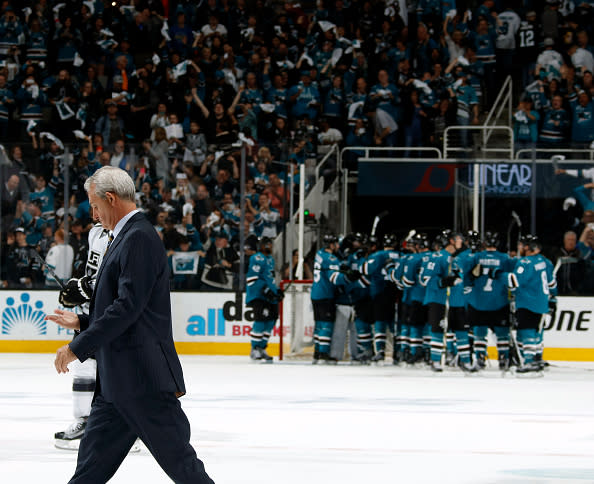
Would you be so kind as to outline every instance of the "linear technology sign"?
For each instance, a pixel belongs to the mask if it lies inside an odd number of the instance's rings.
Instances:
[[[532,166],[525,164],[514,164],[500,162],[500,163],[480,164],[480,176],[481,186],[484,186],[486,194],[504,196],[525,196],[529,195],[532,187]],[[468,170],[466,174],[466,184],[472,187],[474,186],[474,177],[473,170]]]
[[[456,178],[466,186],[474,187],[474,165],[469,162],[452,163],[419,161],[411,162],[382,162],[366,159],[359,161],[358,194],[364,196],[452,196]],[[533,178],[533,169],[530,163],[493,162],[480,164],[480,174],[481,186],[484,186],[486,195],[494,197],[528,197],[531,191]],[[559,183],[552,175],[550,167],[537,167],[539,184],[547,189],[539,191],[538,196],[550,196],[559,189],[551,186]]]

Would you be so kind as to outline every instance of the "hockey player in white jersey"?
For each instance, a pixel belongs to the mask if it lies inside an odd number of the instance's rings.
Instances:
[[[73,405],[74,421],[66,430],[55,433],[55,446],[59,448],[76,450],[85,429],[91,406],[95,389],[96,375],[96,361],[93,357],[82,363],[76,359],[69,367],[73,377]],[[60,291],[59,303],[66,308],[76,308],[82,312],[88,314],[89,308],[89,303],[93,290],[96,276],[108,246],[109,234],[100,224],[96,224],[89,232],[88,239],[88,252],[84,276],[79,279],[70,279],[64,289]]]

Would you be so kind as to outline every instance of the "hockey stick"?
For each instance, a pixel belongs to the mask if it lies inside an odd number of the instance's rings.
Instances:
[[[389,214],[389,212],[388,211],[384,211],[375,216],[370,236],[371,234],[372,238],[376,233],[377,227],[382,218],[383,218]]]
[[[43,265],[41,266],[45,266],[49,274],[51,275],[61,288],[63,290],[67,289],[66,288],[66,287],[59,277],[58,277],[53,269],[38,253],[35,249],[31,249],[31,252],[36,259]]]
[[[512,210],[511,214],[512,220],[508,226],[507,237],[508,254],[510,253],[512,248],[511,245],[511,233],[514,223],[518,228],[518,235],[517,240],[519,241],[521,237],[522,222],[519,216],[516,212]]]
[[[450,287],[447,287],[446,300],[444,315],[443,336],[442,340],[443,348],[441,355],[441,366],[445,368],[446,363],[447,359],[447,334],[449,326],[448,318],[449,316],[449,305],[450,291]]]

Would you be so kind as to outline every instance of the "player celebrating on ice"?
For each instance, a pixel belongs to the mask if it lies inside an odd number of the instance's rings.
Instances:
[[[387,234],[383,238],[383,248],[370,255],[363,265],[363,274],[370,283],[370,296],[373,302],[374,322],[374,340],[375,354],[372,360],[381,365],[385,359],[385,349],[388,329],[394,334],[396,294],[396,285],[387,279],[385,267],[397,264],[400,254],[396,251],[397,241],[395,235]]]
[[[407,296],[410,302],[409,315],[409,345],[410,351],[407,363],[414,364],[423,360],[423,350],[422,348],[424,327],[427,321],[427,308],[423,303],[425,295],[425,287],[420,284],[419,277],[422,267],[430,260],[429,247],[429,241],[426,234],[422,233],[418,233],[413,238],[412,245],[416,252],[403,260],[403,267],[401,280],[404,287],[408,292]]]
[[[274,283],[274,259],[272,255],[273,241],[268,237],[262,237],[259,243],[259,252],[250,256],[249,267],[246,277],[246,305],[253,308],[255,318],[250,335],[251,339],[251,347],[250,358],[255,361],[272,363],[273,359],[266,351],[267,345],[278,316],[278,303],[283,299],[283,291]]]
[[[436,238],[434,242],[434,251],[419,277],[420,282],[426,289],[424,303],[428,309],[428,322],[431,326],[431,348],[430,352],[431,364],[431,369],[436,372],[444,371],[441,362],[444,349],[444,332],[447,328],[447,322],[446,305],[448,304],[449,288],[463,281],[457,274],[451,274],[452,255],[456,250],[454,243],[454,236],[450,230],[443,230]]]
[[[541,254],[541,244],[537,236],[527,235],[521,240],[526,255],[517,262],[514,271],[506,275],[509,287],[515,292],[516,316],[518,324],[518,340],[522,348],[523,358],[523,364],[516,372],[521,373],[539,372],[542,368],[536,359],[542,340],[542,332],[545,319],[547,314],[556,309],[556,282],[552,263]]]
[[[469,261],[468,268],[472,268],[467,275],[474,279],[468,307],[470,321],[473,327],[476,364],[478,370],[484,369],[487,351],[487,334],[490,326],[497,337],[497,345],[500,369],[508,368],[509,352],[509,307],[508,290],[506,282],[497,275],[511,271],[515,265],[515,261],[505,254],[498,251],[499,235],[495,232],[486,232],[484,236],[484,250],[475,254]],[[475,273],[479,273],[477,278]]]
[[[345,285],[359,278],[361,274],[357,271],[348,269],[345,273],[340,273],[340,263],[335,254],[340,246],[336,235],[328,234],[323,237],[323,248],[316,253],[314,264],[314,280],[311,292],[311,297],[314,313],[314,349],[313,364],[317,364],[319,360],[336,365],[336,360],[329,355],[336,312],[336,286]]]

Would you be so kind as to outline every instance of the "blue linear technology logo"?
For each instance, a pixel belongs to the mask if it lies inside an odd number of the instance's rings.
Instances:
[[[43,335],[47,335],[47,322],[45,319],[46,313],[42,310],[43,306],[43,301],[35,301],[35,308],[29,304],[30,296],[27,292],[20,295],[21,305],[15,306],[16,300],[12,297],[6,298],[6,307],[2,312],[2,328],[1,333],[4,335],[28,337]]]

